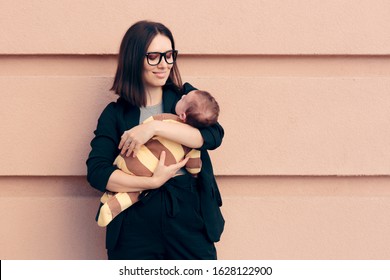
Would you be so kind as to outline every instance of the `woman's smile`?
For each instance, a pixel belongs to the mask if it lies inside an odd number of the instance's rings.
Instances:
[[[153,73],[157,78],[162,79],[166,78],[167,74],[167,72],[165,71],[159,71],[157,72],[153,72]]]

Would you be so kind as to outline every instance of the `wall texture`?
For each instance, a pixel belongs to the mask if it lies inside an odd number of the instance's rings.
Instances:
[[[1,0],[0,5],[0,125],[2,133],[0,140],[0,249],[0,259],[105,259],[104,229],[98,227],[94,220],[100,194],[87,185],[85,161],[98,116],[107,103],[116,98],[109,90],[116,65],[116,57],[123,34],[133,22],[143,19],[161,21],[173,31],[180,54],[178,62],[184,80],[214,93],[222,108],[220,120],[226,131],[224,144],[211,154],[224,202],[222,209],[226,219],[226,229],[218,245],[219,259],[390,259],[390,176],[390,28],[390,2],[383,0],[351,0],[308,1],[265,0],[227,1],[188,0],[144,1],[121,0],[113,1],[48,1]]]

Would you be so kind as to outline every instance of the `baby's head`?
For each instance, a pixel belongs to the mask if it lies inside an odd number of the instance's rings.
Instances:
[[[214,124],[217,122],[219,114],[219,106],[214,97],[211,96],[211,94],[205,91],[198,90],[194,90],[183,96],[177,103],[175,109],[176,113],[182,121],[192,126],[199,128],[209,126]]]

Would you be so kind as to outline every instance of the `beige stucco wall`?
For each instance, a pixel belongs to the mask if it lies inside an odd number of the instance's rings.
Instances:
[[[220,120],[226,131],[224,144],[211,154],[224,202],[222,209],[226,219],[226,229],[218,246],[220,259],[390,259],[390,253],[390,108],[390,2],[383,0],[281,1],[270,0],[186,1],[125,1],[28,1],[2,0],[0,4],[0,125],[1,129],[0,148],[0,259],[105,259],[104,229],[98,227],[94,220],[100,194],[87,185],[85,162],[98,115],[108,102],[116,98],[108,91],[115,70],[117,53],[122,36],[130,25],[139,19],[149,19],[163,22],[173,31],[180,54],[178,62],[184,80],[213,93],[220,103],[222,110]]]

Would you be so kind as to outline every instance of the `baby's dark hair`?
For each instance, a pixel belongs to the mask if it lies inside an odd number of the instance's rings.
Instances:
[[[200,90],[196,90],[197,97],[197,101],[191,102],[186,111],[186,123],[194,127],[199,128],[210,126],[217,123],[220,109],[218,104],[214,97],[208,92]]]

